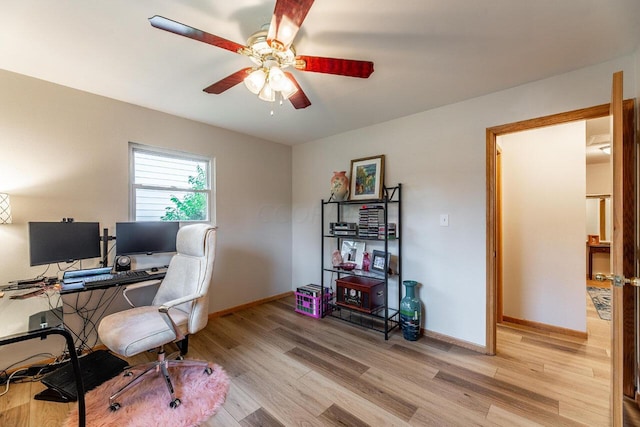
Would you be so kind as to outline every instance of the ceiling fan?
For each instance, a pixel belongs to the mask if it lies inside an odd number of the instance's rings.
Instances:
[[[255,33],[248,38],[246,46],[157,15],[148,19],[153,27],[167,31],[228,50],[249,57],[255,65],[240,70],[205,88],[205,93],[220,94],[243,81],[249,90],[263,100],[272,102],[279,98],[280,102],[287,98],[297,110],[308,107],[311,103],[296,80],[292,73],[283,70],[291,66],[298,70],[354,77],[368,78],[373,71],[373,62],[367,61],[297,55],[292,43],[314,0],[277,0],[270,25]]]

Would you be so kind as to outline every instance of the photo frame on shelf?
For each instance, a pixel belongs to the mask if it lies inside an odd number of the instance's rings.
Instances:
[[[342,261],[344,263],[352,262],[356,264],[356,269],[362,269],[363,259],[364,259],[365,243],[358,241],[342,241],[341,251]]]
[[[370,265],[371,270],[383,273],[385,272],[385,266],[389,267],[388,266],[388,260],[386,256],[384,251],[374,250],[373,249],[372,254],[371,267]]]
[[[370,269],[375,272],[384,273],[385,263],[384,265],[385,256],[385,252],[378,250],[373,250]],[[386,257],[386,265],[389,276],[390,275],[398,274],[397,265],[397,256],[387,252]]]
[[[384,167],[385,155],[376,156],[352,160],[351,165],[349,200],[379,200],[383,198],[384,178]]]

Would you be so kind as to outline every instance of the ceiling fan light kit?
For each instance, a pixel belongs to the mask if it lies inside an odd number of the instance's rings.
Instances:
[[[270,85],[266,84],[264,84],[258,96],[261,100],[269,102],[274,102],[275,100],[275,92],[271,87]]]
[[[269,68],[268,78],[268,82],[272,89],[276,91],[281,91],[285,89],[285,87],[290,86],[290,84],[286,84],[288,80],[281,69],[277,65]]]
[[[369,61],[303,56],[297,56],[292,43],[314,0],[276,0],[274,12],[268,29],[262,29],[250,36],[245,46],[157,15],[149,19],[150,23],[154,27],[231,51],[248,57],[256,65],[238,71],[207,87],[203,91],[213,94],[220,94],[243,81],[248,90],[264,101],[273,102],[279,97],[281,103],[288,99],[297,110],[308,107],[311,103],[292,74],[283,70],[290,67],[303,71],[341,75],[352,77],[368,78],[373,71],[373,63]]]
[[[266,74],[263,69],[258,69],[250,72],[248,76],[243,80],[245,85],[249,91],[255,94],[259,94],[263,86],[266,79]]]
[[[283,44],[272,42],[270,45],[267,41],[267,30],[262,30],[253,34],[247,41],[247,47],[243,48],[239,53],[249,57],[256,65],[251,70],[244,80],[245,86],[253,93],[258,95],[259,99],[269,102],[274,102],[278,93],[282,102],[299,90],[291,81],[282,70],[296,63],[294,47],[285,48]]]

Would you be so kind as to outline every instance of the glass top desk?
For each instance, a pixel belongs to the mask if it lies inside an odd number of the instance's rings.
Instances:
[[[62,335],[65,339],[74,373],[78,399],[79,419],[79,426],[85,427],[85,409],[84,390],[79,363],[72,334],[64,326],[62,316],[62,301],[59,291],[55,288],[50,288],[46,290],[35,288],[25,288],[16,290],[0,289],[5,294],[0,299],[0,346],[33,339],[43,339],[50,335]],[[16,297],[31,292],[38,292],[38,294],[25,298],[16,298]]]

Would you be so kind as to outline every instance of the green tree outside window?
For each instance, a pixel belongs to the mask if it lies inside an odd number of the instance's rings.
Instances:
[[[193,221],[206,220],[206,208],[207,198],[205,193],[188,193],[181,201],[179,197],[172,195],[170,199],[175,206],[165,207],[165,215],[160,218],[164,221]],[[202,190],[206,189],[206,177],[205,172],[198,164],[196,176],[189,176],[188,181],[193,190]]]

